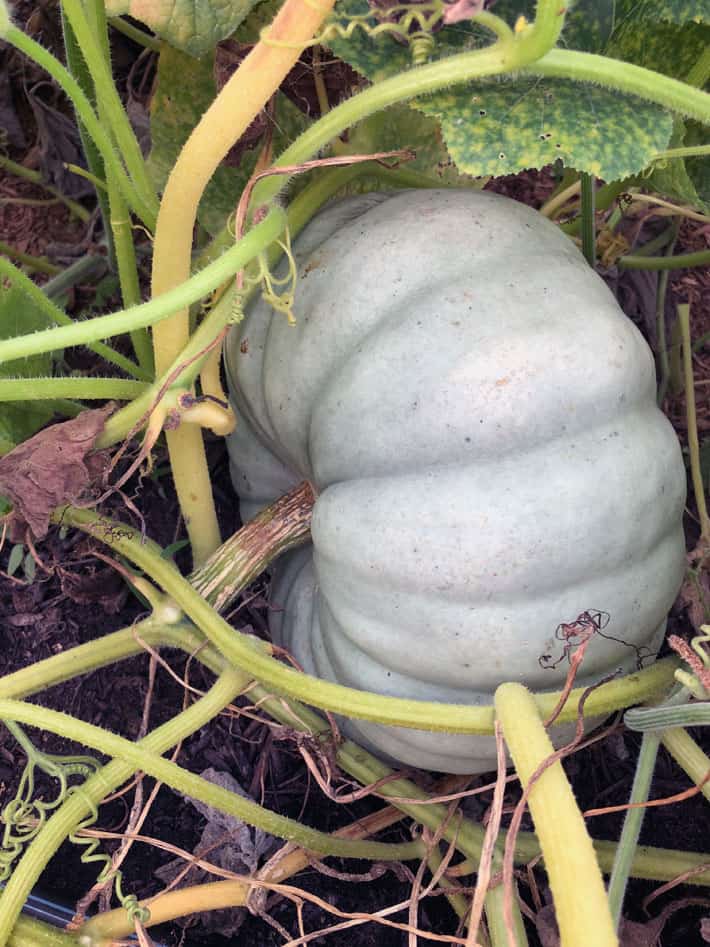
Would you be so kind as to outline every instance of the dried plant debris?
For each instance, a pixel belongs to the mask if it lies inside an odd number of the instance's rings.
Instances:
[[[239,874],[255,874],[259,866],[276,846],[277,840],[269,834],[206,805],[201,800],[188,799],[207,821],[194,854],[220,868]],[[227,937],[235,935],[244,920],[245,908],[203,912],[178,921],[184,926],[191,926],[196,922],[201,924],[205,930],[217,932]],[[185,872],[186,862],[179,857],[154,872],[161,881],[169,884],[182,874],[177,886],[181,887],[215,879],[204,869],[194,866],[189,872]],[[245,798],[250,798],[233,776],[223,771],[210,768],[199,774],[205,779]]]
[[[83,412],[75,418],[46,428],[15,448],[0,459],[0,494],[10,501],[12,508],[6,519],[10,539],[15,542],[24,542],[28,528],[35,539],[42,539],[47,534],[51,515],[56,508],[64,504],[79,502],[87,498],[92,484],[98,481],[108,467],[109,455],[106,451],[93,452],[94,444],[114,406],[109,404],[100,408]]]

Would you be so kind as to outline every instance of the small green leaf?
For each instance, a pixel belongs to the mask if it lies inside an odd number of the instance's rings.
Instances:
[[[152,149],[147,162],[149,171],[157,189],[162,190],[180,151],[191,132],[216,96],[213,53],[197,59],[165,46],[160,55],[156,88],[151,104],[151,123]],[[242,190],[253,171],[258,155],[258,148],[244,150],[239,168],[222,166],[217,169],[206,189],[198,210],[198,220],[212,236],[222,230],[229,215],[233,213]],[[274,118],[274,150],[278,154],[305,128],[306,118],[284,95],[278,94]]]
[[[259,0],[233,0],[218,2],[211,0],[161,0],[157,3],[144,0],[106,0],[106,11],[109,16],[128,15],[141,22],[172,46],[193,56],[200,56],[214,48],[219,41],[232,34]]]
[[[168,560],[172,560],[175,554],[187,546],[189,546],[189,540],[185,539],[183,540],[179,540],[163,548],[160,554],[161,558]]]
[[[20,567],[23,561],[25,554],[25,549],[24,544],[14,544],[10,552],[6,571],[8,576],[12,577]]]
[[[27,581],[31,584],[34,580],[36,576],[36,564],[34,559],[29,552],[24,556],[23,569],[24,575]]]
[[[18,403],[0,403],[0,457],[29,437],[50,420],[54,410],[41,401]],[[0,287],[0,339],[29,334],[52,325],[47,316],[20,290],[12,285],[8,287]],[[50,376],[52,367],[51,354],[43,354],[0,364],[0,378]]]

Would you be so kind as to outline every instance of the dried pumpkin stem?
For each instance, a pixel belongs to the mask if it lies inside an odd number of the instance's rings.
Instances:
[[[285,495],[259,514],[228,540],[209,558],[207,562],[190,576],[190,581],[195,590],[220,611],[224,611],[244,587],[256,578],[265,568],[264,549],[268,548],[270,559],[307,541],[310,535],[310,525],[315,496],[309,483],[303,483],[295,490]]]

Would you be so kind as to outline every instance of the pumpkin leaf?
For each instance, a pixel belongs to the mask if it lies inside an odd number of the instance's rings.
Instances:
[[[193,56],[199,57],[211,50],[221,40],[232,34],[259,0],[232,0],[226,3],[216,3],[211,0],[165,0],[161,2],[147,3],[143,0],[106,0],[106,9],[109,16],[128,15],[143,23],[170,45]]]
[[[572,5],[568,5],[561,42],[562,47],[600,54],[605,48],[615,28],[618,18],[617,10],[618,4],[617,0],[578,0]],[[523,15],[530,21],[534,21],[535,11],[535,2],[528,0],[497,0],[493,12],[512,25],[519,15]]]
[[[710,9],[706,0],[644,0],[640,3],[636,0],[626,0],[633,4],[633,14],[639,18],[654,21],[659,20],[680,25],[692,22],[697,23],[710,23]]]
[[[407,162],[406,167],[440,179],[442,183],[466,186],[471,184],[470,178],[458,172],[448,153],[439,122],[434,118],[427,117],[406,106],[395,106],[371,116],[356,126],[349,136],[348,147],[351,152],[365,154],[381,151],[396,150],[407,147],[416,152],[416,159]],[[379,183],[386,187],[387,179],[385,174],[379,178]]]
[[[659,21],[650,22],[638,19],[634,16],[622,20],[606,50],[607,55],[617,58],[669,76],[683,80],[710,44],[710,26],[691,22],[681,26]]]
[[[261,30],[268,26],[273,20],[283,3],[283,0],[257,0],[252,5],[253,9],[237,29],[233,38],[240,43],[253,45],[259,41]]]
[[[476,85],[475,89],[455,89],[415,104],[425,113],[439,117],[449,152],[460,170],[473,175],[505,175],[529,168],[541,168],[561,158],[565,165],[609,181],[622,179],[644,169],[653,155],[666,147],[672,130],[672,118],[654,106],[633,97],[612,94],[603,89],[566,80],[521,79],[513,82]]]
[[[567,165],[611,181],[628,176],[645,168],[654,154],[668,146],[673,120],[660,109],[634,97],[567,80],[522,79],[464,84],[412,102],[414,107],[440,122],[447,150],[461,172],[476,176],[510,174],[530,167],[542,167],[560,158]],[[329,40],[332,50],[373,81],[377,81],[409,66],[409,50],[385,35],[371,38],[359,29],[350,40]],[[605,2],[597,6],[590,1],[580,3],[564,34],[568,45],[598,47],[613,30],[612,5]],[[458,24],[436,33],[437,55],[447,55],[480,45],[484,35],[471,24]],[[350,0],[342,7],[352,15],[366,13],[366,5],[357,0]],[[511,3],[495,7],[498,13],[520,12],[520,5]]]
[[[157,189],[161,191],[184,143],[217,94],[214,73],[214,51],[198,59],[166,46],[160,54],[156,89],[151,104],[152,149],[147,162],[149,171]],[[198,220],[211,236],[222,230],[255,166],[259,150],[258,146],[244,149],[238,167],[219,166],[208,185],[198,208]],[[274,148],[278,154],[305,128],[306,118],[283,94],[277,96],[274,118]]]
[[[589,84],[557,79],[522,78],[509,80],[468,83],[411,102],[412,106],[440,123],[447,149],[459,171],[473,176],[502,175],[563,160],[566,165],[611,181],[635,174],[646,167],[654,154],[666,148],[672,132],[672,118],[657,106]],[[372,37],[359,28],[349,40],[329,39],[332,50],[374,83],[410,66],[409,48],[386,35]],[[585,0],[575,5],[564,33],[565,44],[573,47],[599,49],[614,29],[612,0],[597,3]],[[436,56],[445,56],[489,42],[476,25],[459,23],[436,32]],[[364,16],[370,10],[364,0],[348,0],[338,7],[342,16]],[[512,0],[496,5],[496,12],[511,17],[525,11],[524,5]]]
[[[50,420],[54,412],[48,402],[30,401],[21,403],[0,403],[0,457],[29,437]],[[49,327],[53,324],[34,302],[19,289],[12,285],[8,287],[0,287],[0,339],[24,335]],[[47,376],[51,374],[52,364],[51,354],[46,353],[0,364],[0,378]]]
[[[704,3],[705,22],[695,22],[689,14],[691,4],[645,0],[639,3],[634,0],[627,0],[620,5],[617,28],[607,50],[609,55],[682,80],[686,78],[710,44],[710,8]],[[678,158],[655,164],[650,172],[638,183],[706,212],[710,209],[710,185],[707,158],[690,161]],[[667,147],[706,143],[708,133],[693,123],[676,118],[672,137]]]

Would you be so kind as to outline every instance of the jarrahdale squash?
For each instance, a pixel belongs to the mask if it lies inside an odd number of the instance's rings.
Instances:
[[[364,195],[333,203],[311,221],[295,244],[299,276],[293,326],[260,299],[228,341],[227,368],[239,425],[228,443],[244,519],[305,478],[316,490],[311,546],[284,557],[276,565],[271,596],[271,631],[310,674],[381,694],[456,703],[490,703],[498,683],[519,680],[534,690],[560,689],[568,672],[564,626],[586,614],[598,628],[585,656],[579,684],[635,667],[657,649],[684,570],[683,511],[686,481],[679,445],[668,419],[656,408],[654,364],[645,340],[569,239],[531,208],[485,192],[442,189]],[[382,755],[405,764],[452,772],[476,772],[495,767],[493,738],[413,731],[351,720],[347,733]]]

